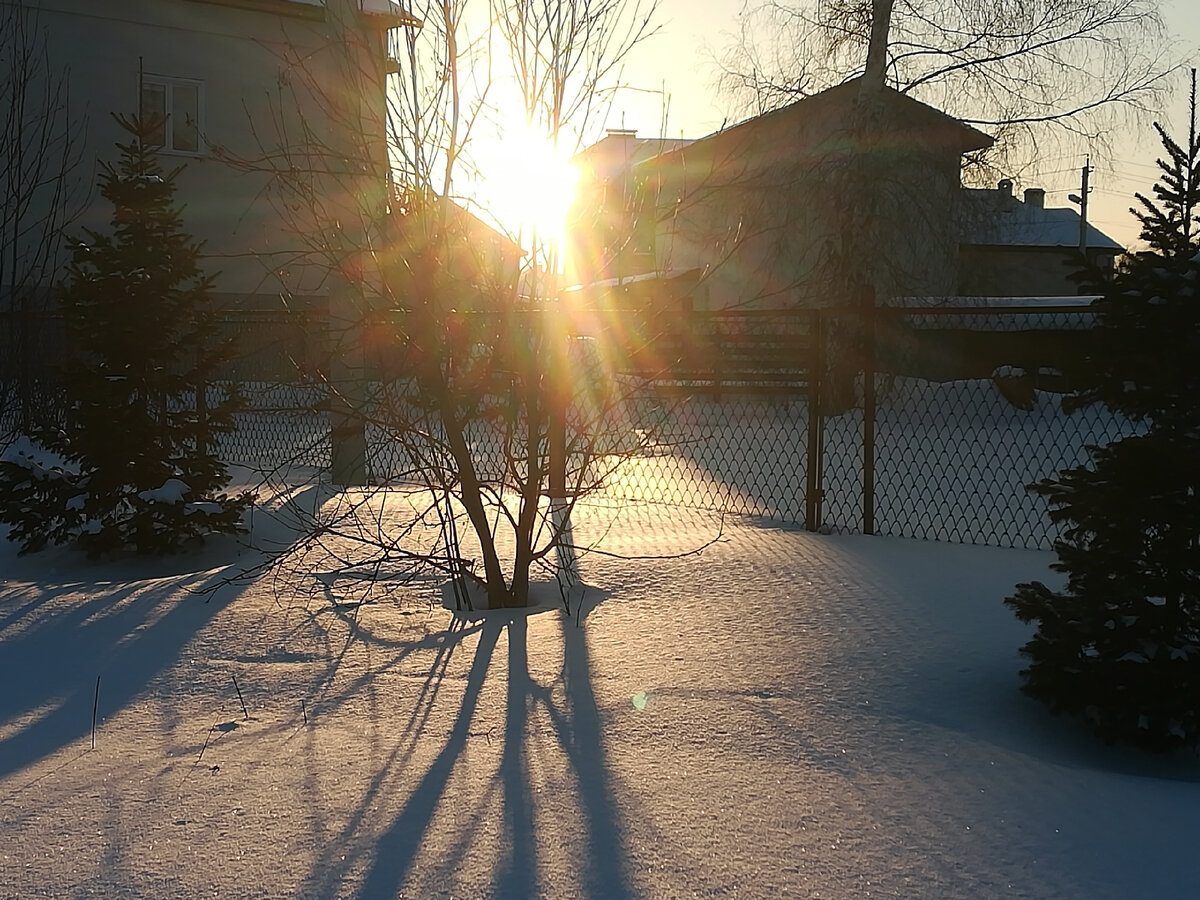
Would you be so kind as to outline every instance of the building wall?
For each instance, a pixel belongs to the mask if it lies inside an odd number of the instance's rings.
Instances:
[[[128,139],[111,115],[135,113],[139,104],[139,78],[188,79],[202,85],[202,149],[197,154],[162,152],[163,167],[185,166],[177,181],[185,228],[205,245],[206,269],[218,274],[217,289],[228,301],[248,305],[277,304],[281,291],[303,296],[324,293],[329,265],[313,256],[313,230],[319,226],[310,210],[286,208],[268,170],[327,167],[327,162],[296,150],[319,143],[370,163],[325,179],[313,191],[326,210],[349,209],[375,193],[383,201],[382,85],[384,57],[382,31],[358,17],[356,39],[331,49],[330,30],[320,7],[276,2],[224,3],[195,0],[125,0],[119,4],[94,0],[41,0],[40,25],[46,30],[54,63],[69,69],[71,115],[83,147],[82,157],[87,183],[94,185],[99,161],[115,159],[117,142]],[[106,228],[110,209],[94,192],[86,213],[76,227]],[[345,124],[353,119],[360,123],[349,140]]]
[[[1082,293],[1080,287],[1071,277],[1079,268],[1077,250],[1069,248],[973,245],[963,245],[960,249],[960,271],[958,293],[963,296],[1030,297],[1078,296]],[[1115,254],[1108,251],[1090,251],[1088,257],[1094,263],[1111,266]]]
[[[704,141],[659,167],[660,193],[657,265],[668,270],[705,267],[711,302],[718,306],[783,306],[847,303],[851,283],[870,282],[880,294],[951,294],[957,273],[951,210],[959,187],[959,152],[915,139],[858,146],[837,107],[818,108],[814,114],[770,118],[723,139]]]
[[[615,130],[577,156],[573,162],[580,174],[568,216],[568,245],[565,270],[567,284],[586,284],[607,279],[637,275],[655,271],[654,244],[656,191],[646,189],[651,186],[633,170],[636,164],[685,142],[659,139],[638,139],[633,131]]]

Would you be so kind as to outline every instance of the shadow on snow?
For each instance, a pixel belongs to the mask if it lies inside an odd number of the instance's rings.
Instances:
[[[530,676],[527,614],[518,610],[508,617],[485,616],[474,625],[457,616],[446,631],[405,728],[405,737],[377,767],[375,776],[339,835],[331,835],[300,893],[330,895],[357,864],[367,863],[358,896],[364,900],[394,898],[415,878],[429,879],[429,871],[418,871],[418,858],[430,840],[439,809],[451,793],[454,775],[466,752],[490,680],[498,677],[497,650],[507,650],[504,726],[495,773],[468,821],[455,820],[454,831],[438,852],[447,860],[461,860],[484,829],[488,809],[500,807],[501,856],[494,865],[491,885],[471,884],[472,895],[505,898],[542,897],[540,847],[567,839],[564,834],[546,833],[562,806],[541,805],[531,777],[531,714],[541,711],[550,722],[554,742],[564,755],[576,793],[565,801],[581,828],[584,844],[574,856],[579,895],[600,900],[623,900],[636,896],[629,879],[628,852],[614,798],[613,779],[605,760],[602,721],[592,686],[593,676],[585,628],[564,615],[559,621],[563,645],[563,672],[548,685]],[[418,743],[436,739],[424,729],[453,655],[469,636],[478,639],[450,730],[399,805],[399,810],[371,843],[354,846],[354,837],[389,782],[411,765]],[[456,865],[444,864],[444,877],[453,877]]]

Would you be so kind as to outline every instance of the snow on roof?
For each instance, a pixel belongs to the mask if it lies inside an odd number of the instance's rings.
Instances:
[[[402,5],[394,0],[353,0],[361,12],[370,15],[379,15],[409,20],[413,19]],[[318,7],[325,7],[327,0],[289,0],[290,3]]]
[[[680,279],[692,275],[696,275],[702,270],[698,267],[679,270],[669,270],[609,278],[575,285],[567,288],[567,292],[576,292],[625,286],[652,281],[668,282]]]
[[[1044,207],[1038,202],[1028,202],[1012,196],[1010,183],[997,189],[964,188],[961,242],[971,244],[1037,247],[1079,247],[1080,212],[1068,207]],[[1086,232],[1088,248],[1124,252],[1124,247],[1089,223]]]
[[[903,311],[905,323],[916,329],[998,332],[1039,331],[1079,331],[1091,329],[1096,321],[1090,307],[1096,296],[1067,296],[1063,297],[966,297],[932,298],[901,297],[892,299],[884,305]]]

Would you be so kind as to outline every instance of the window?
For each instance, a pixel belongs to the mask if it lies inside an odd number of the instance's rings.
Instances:
[[[153,118],[155,126],[151,133],[151,142],[166,151],[198,155],[201,151],[202,109],[202,82],[147,75],[142,78],[140,108],[143,119]]]

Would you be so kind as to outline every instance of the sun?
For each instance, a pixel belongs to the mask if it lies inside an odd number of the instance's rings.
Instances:
[[[508,233],[528,248],[534,241],[562,246],[568,209],[573,199],[578,172],[570,162],[568,153],[545,136],[529,128],[508,128],[488,146],[478,161],[481,181],[476,197],[477,202]]]

